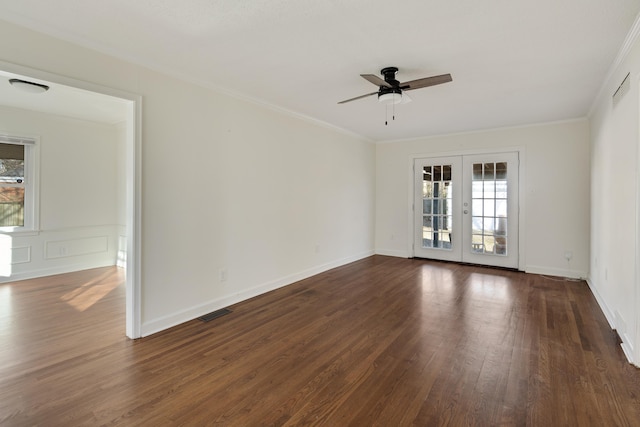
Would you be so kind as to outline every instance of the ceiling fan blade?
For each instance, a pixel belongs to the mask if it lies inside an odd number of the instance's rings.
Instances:
[[[379,94],[377,90],[376,92],[374,92],[356,97],[342,101],[338,102],[338,104],[342,104],[356,100],[370,96],[375,94]]]
[[[406,82],[400,83],[400,88],[404,90],[412,90],[432,86],[450,82],[453,80],[450,74],[444,74],[436,76],[418,79]]]
[[[394,87],[387,82],[379,77],[375,75],[369,74],[361,74],[361,78],[362,77],[367,80],[373,84],[377,86],[382,86],[390,88]]]

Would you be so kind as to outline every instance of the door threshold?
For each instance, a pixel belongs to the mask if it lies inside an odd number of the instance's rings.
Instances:
[[[435,258],[416,257],[415,256],[410,258],[411,259],[427,261],[452,264],[467,266],[471,266],[487,268],[515,272],[525,272],[516,268],[497,266],[481,264],[465,262],[447,260],[433,259]]]

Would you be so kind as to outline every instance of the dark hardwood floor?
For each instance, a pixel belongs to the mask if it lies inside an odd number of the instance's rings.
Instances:
[[[208,323],[195,320],[147,338],[131,341],[124,337],[124,293],[122,273],[114,267],[0,285],[0,425],[17,426],[137,425],[152,426],[176,425],[193,426],[217,425],[428,426],[640,426],[640,371],[628,363],[585,282],[556,281],[535,275],[453,264],[375,256],[330,271],[231,307],[234,312]]]

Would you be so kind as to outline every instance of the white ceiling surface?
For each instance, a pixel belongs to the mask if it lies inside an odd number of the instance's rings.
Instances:
[[[585,117],[640,9],[640,0],[459,0],[455,1],[409,0],[394,2],[373,0],[59,0],[0,0],[0,18],[193,81],[294,112],[378,141],[408,138]],[[396,120],[385,126],[385,109],[374,96],[339,106],[336,102],[377,90],[375,86],[361,78],[358,74],[377,74],[384,66],[398,66],[400,82],[450,72],[454,82],[409,92],[413,102],[395,107]]]
[[[124,122],[127,118],[128,101],[83,90],[6,72],[0,70],[0,105],[30,110],[110,124]],[[12,86],[8,81],[14,78],[25,80],[30,82],[46,84],[50,87],[46,93],[30,93]]]

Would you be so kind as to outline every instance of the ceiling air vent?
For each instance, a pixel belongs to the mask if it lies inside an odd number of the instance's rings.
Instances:
[[[614,93],[612,98],[613,104],[614,108],[629,90],[630,84],[630,82],[629,77],[630,73],[628,73],[622,82]]]

